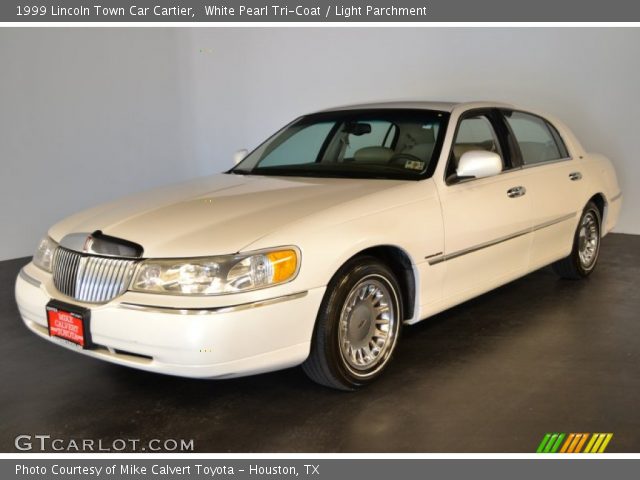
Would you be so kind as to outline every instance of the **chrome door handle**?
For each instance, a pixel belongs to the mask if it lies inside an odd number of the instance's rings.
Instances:
[[[511,188],[507,191],[507,196],[510,198],[514,198],[523,196],[526,192],[526,188],[522,186],[519,186]]]
[[[572,182],[573,181],[581,180],[582,179],[582,175],[581,172],[573,172],[569,174],[569,177]]]

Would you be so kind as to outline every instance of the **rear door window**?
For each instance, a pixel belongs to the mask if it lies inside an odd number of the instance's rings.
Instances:
[[[533,165],[562,159],[567,157],[566,147],[553,127],[540,117],[522,112],[513,111],[511,112],[505,112],[505,118],[514,135],[519,147],[524,165]]]

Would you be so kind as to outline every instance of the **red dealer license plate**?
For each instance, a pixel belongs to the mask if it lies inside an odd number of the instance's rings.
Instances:
[[[52,300],[46,307],[48,323],[49,335],[55,337],[61,338],[85,348],[89,347],[89,310],[83,308],[65,304]]]

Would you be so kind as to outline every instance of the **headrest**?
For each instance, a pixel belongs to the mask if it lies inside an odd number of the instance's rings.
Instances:
[[[415,141],[416,144],[435,143],[434,128],[420,128],[411,132],[411,135]]]
[[[398,143],[401,151],[403,152],[418,145],[425,144],[435,144],[434,128],[423,128],[422,125],[411,125],[404,128],[402,132],[402,136]]]

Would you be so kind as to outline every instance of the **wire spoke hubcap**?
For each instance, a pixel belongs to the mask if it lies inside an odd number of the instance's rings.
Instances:
[[[594,213],[590,211],[584,216],[580,226],[578,242],[578,250],[580,262],[584,268],[589,268],[594,264],[597,256],[600,238],[598,223]]]
[[[353,287],[348,295],[341,312],[338,334],[341,354],[349,367],[358,371],[368,370],[380,366],[385,363],[395,342],[397,330],[397,314],[392,295],[386,284],[375,278],[365,278]]]

